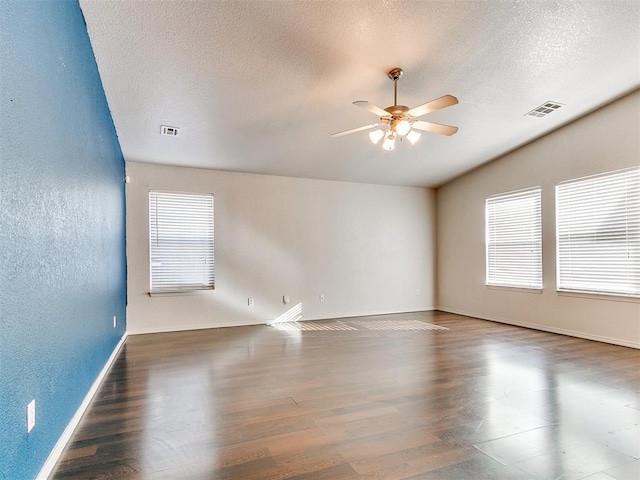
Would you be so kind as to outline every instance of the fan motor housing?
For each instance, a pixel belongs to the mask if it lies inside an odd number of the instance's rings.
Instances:
[[[400,105],[393,105],[395,106],[391,106],[384,109],[386,111],[390,114],[395,117],[398,116],[404,116],[409,110],[410,109],[406,106]]]

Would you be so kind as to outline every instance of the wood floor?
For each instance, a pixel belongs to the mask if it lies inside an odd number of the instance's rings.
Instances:
[[[265,325],[129,337],[51,477],[55,479],[289,479],[304,480],[377,479],[583,479],[640,479],[640,351],[632,349],[488,322],[438,311],[313,323],[324,330],[279,329]],[[416,329],[427,323],[449,328],[439,330]]]

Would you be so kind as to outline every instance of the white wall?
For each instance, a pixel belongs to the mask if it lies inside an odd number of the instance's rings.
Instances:
[[[559,294],[555,289],[555,184],[564,180],[640,165],[640,90],[632,94],[539,140],[457,179],[437,190],[437,238],[438,306],[443,310],[620,344],[640,348],[640,304],[638,300],[590,295]],[[543,217],[543,262],[544,290],[538,294],[506,289],[485,287],[484,205],[486,196],[537,185],[542,185]],[[545,120],[532,118],[532,122]]]
[[[303,319],[311,319],[411,311],[428,310],[434,307],[435,219],[435,192],[429,189],[370,185],[235,173],[134,163],[127,163],[127,173],[131,179],[127,187],[128,332],[136,333],[266,323],[301,302],[303,309]],[[215,292],[187,296],[149,297],[148,230],[148,193],[151,189],[214,193],[215,211]],[[284,306],[282,295],[291,295],[291,304]],[[248,296],[256,299],[253,308],[247,305]],[[319,294],[325,295],[325,302],[319,302]]]

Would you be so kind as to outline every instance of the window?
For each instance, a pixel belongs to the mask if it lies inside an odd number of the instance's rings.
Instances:
[[[539,289],[543,287],[542,274],[541,204],[541,188],[529,189],[492,196],[486,199],[486,285]]]
[[[640,296],[640,167],[561,183],[556,186],[557,280],[557,289],[562,290]]]
[[[214,237],[213,194],[196,194],[173,192],[149,191],[149,202],[150,287],[152,292],[176,292],[214,288]]]

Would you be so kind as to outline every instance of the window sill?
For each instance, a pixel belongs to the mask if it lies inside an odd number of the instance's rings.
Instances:
[[[597,300],[602,300],[623,302],[636,303],[640,303],[640,297],[628,294],[620,294],[592,292],[558,289],[556,291],[559,296],[586,298]]]
[[[160,290],[152,291],[148,292],[149,296],[153,297],[176,296],[183,296],[204,295],[208,295],[214,293],[214,288],[202,288],[198,289],[192,289],[170,290]]]
[[[540,288],[518,287],[507,286],[495,285],[485,284],[487,289],[495,290],[499,290],[524,293],[535,294],[541,294],[544,290]]]

